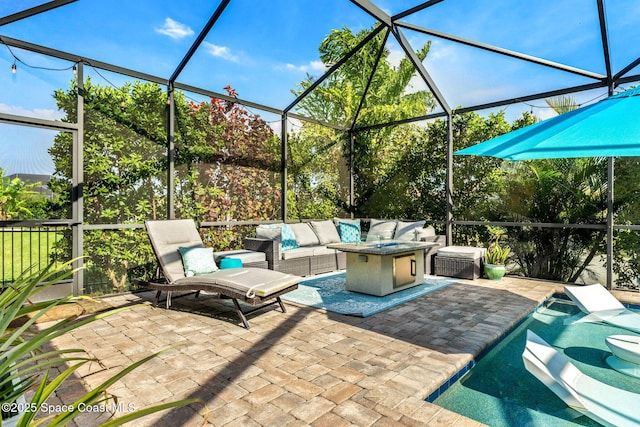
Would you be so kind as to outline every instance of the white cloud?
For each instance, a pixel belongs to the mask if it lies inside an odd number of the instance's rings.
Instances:
[[[541,120],[545,120],[554,117],[558,115],[553,109],[549,108],[536,108],[534,107],[533,109],[536,116]]]
[[[389,50],[389,54],[387,58],[387,62],[393,67],[397,67],[399,66],[401,61],[406,57],[404,50],[400,48],[394,49],[395,48],[390,48]]]
[[[179,39],[193,35],[194,31],[186,25],[178,22],[170,18],[166,18],[164,25],[160,28],[156,28],[155,31],[162,34],[166,35],[174,39]]]
[[[228,61],[235,62],[239,62],[239,56],[232,54],[231,49],[225,46],[220,46],[207,42],[203,42],[203,45],[206,49],[212,56],[221,58]]]
[[[308,64],[296,65],[288,63],[283,67],[288,70],[303,72],[307,73],[316,74],[322,73],[326,71],[327,67],[322,61],[316,60],[317,61],[312,61]]]
[[[64,113],[60,111],[56,110],[39,108],[31,109],[31,110],[20,106],[10,105],[0,103],[0,112],[2,113],[20,116],[35,117],[47,120],[53,120],[53,121],[62,119],[64,117]]]

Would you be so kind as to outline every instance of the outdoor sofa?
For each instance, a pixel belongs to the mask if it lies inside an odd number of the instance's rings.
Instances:
[[[336,217],[334,220],[329,220],[259,225],[256,229],[256,237],[246,238],[244,242],[244,249],[265,253],[269,269],[301,276],[307,276],[344,269],[346,268],[346,254],[338,250],[326,248],[328,244],[344,242],[345,243],[391,241],[395,240],[437,242],[443,247],[447,241],[444,235],[436,235],[434,228],[430,226],[425,227],[425,221],[417,221],[341,219]],[[425,274],[432,274],[432,260],[437,251],[437,246],[424,251]]]

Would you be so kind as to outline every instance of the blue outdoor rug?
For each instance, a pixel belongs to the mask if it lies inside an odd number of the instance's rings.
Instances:
[[[381,312],[395,306],[427,294],[456,282],[456,279],[429,276],[425,276],[425,283],[381,297],[354,292],[345,290],[345,272],[339,272],[316,276],[302,281],[299,285],[298,289],[281,296],[283,300],[290,302],[322,309],[341,314],[365,317]]]

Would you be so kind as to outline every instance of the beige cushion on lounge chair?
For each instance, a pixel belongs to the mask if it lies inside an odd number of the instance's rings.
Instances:
[[[181,278],[185,277],[184,269],[178,247],[204,247],[200,236],[193,220],[172,220],[170,221],[147,221],[145,224],[153,247],[161,267],[166,278],[169,282],[173,282]]]
[[[195,284],[204,284],[213,283],[244,293],[250,298],[254,296],[266,297],[299,282],[300,278],[296,276],[266,269],[248,268],[222,269],[212,273],[182,278],[175,281],[174,284],[179,285],[183,284],[187,286]]]

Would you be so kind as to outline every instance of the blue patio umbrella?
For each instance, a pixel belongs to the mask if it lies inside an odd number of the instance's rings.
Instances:
[[[472,155],[491,156],[513,161],[555,158],[640,156],[640,88],[634,88],[607,98],[601,101],[526,127],[511,132],[467,148],[455,152],[456,155]]]

